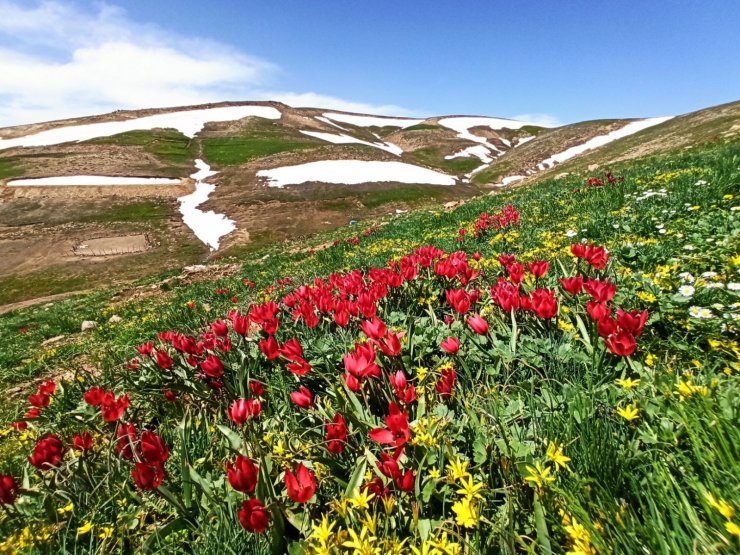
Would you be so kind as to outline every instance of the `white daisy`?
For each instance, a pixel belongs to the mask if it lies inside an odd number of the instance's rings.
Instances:
[[[687,285],[682,285],[678,290],[678,291],[681,296],[689,298],[693,296],[695,292],[695,288],[693,286]]]

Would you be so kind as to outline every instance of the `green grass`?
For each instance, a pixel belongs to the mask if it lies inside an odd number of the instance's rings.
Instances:
[[[210,164],[221,166],[238,165],[256,159],[283,152],[290,152],[313,148],[327,144],[324,142],[301,134],[294,130],[273,122],[256,121],[251,123],[240,134],[226,137],[206,137],[201,140],[204,158]]]
[[[0,158],[0,179],[9,179],[19,177],[23,175],[24,173],[23,169],[18,164],[17,160],[11,159]]]
[[[444,198],[446,191],[440,190],[440,188],[428,186],[420,187],[407,187],[391,188],[373,191],[365,193],[359,198],[363,205],[369,208],[376,208],[384,204],[391,203],[407,203],[412,205],[417,203]]]
[[[197,152],[195,142],[178,131],[162,130],[143,130],[127,132],[107,137],[100,137],[86,142],[90,144],[112,144],[124,146],[129,145],[142,146],[145,151],[155,156],[162,161],[170,165],[192,167]]]
[[[738,213],[739,143],[715,144],[613,165],[625,183],[601,188],[585,188],[582,173],[472,200],[454,211],[426,210],[391,219],[366,238],[360,225],[341,229],[292,245],[270,246],[245,254],[240,271],[229,277],[186,284],[173,282],[166,297],[111,299],[111,291],[0,317],[0,380],[7,384],[63,371],[79,372],[82,358],[100,374],[66,382],[34,427],[37,434],[60,433],[64,440],[89,427],[95,431],[96,450],[81,460],[70,453],[59,470],[44,472],[57,480],[34,480],[33,495],[24,494],[23,513],[9,513],[0,529],[9,537],[22,527],[52,523],[54,539],[37,549],[49,552],[138,551],[149,536],[167,552],[219,552],[225,541],[237,552],[268,553],[270,537],[277,552],[300,552],[301,518],[317,521],[323,513],[344,529],[361,530],[359,510],[342,519],[329,501],[343,498],[367,470],[374,474],[381,447],[368,440],[368,430],[384,425],[385,408],[394,395],[387,375],[402,370],[413,385],[425,385],[419,399],[407,405],[413,438],[430,437],[406,447],[400,464],[417,471],[417,481],[407,493],[394,492],[395,506],[391,517],[377,504],[378,536],[395,533],[413,535],[408,544],[418,547],[422,533],[438,538],[440,521],[469,554],[574,552],[574,526],[565,526],[562,510],[583,528],[579,536],[605,553],[732,553],[739,541],[725,529],[727,521],[707,500],[708,493],[740,508],[740,377],[737,366],[737,291],[707,287],[701,277],[691,300],[677,294],[686,273],[716,272],[723,283],[737,282]],[[225,387],[216,395],[179,354],[174,371],[163,371],[145,359],[137,372],[125,369],[137,345],[168,329],[199,336],[233,307],[246,312],[252,303],[281,299],[301,283],[336,272],[387,266],[389,261],[430,243],[443,249],[482,253],[479,270],[486,274],[466,285],[446,278],[426,277],[411,281],[379,303],[379,314],[393,331],[404,330],[400,357],[380,356],[383,373],[356,396],[342,385],[343,357],[362,336],[357,322],[342,330],[326,317],[311,331],[283,308],[277,341],[298,337],[314,370],[300,379],[285,370],[285,360],[265,361],[256,344],[264,334],[235,339],[230,352],[213,351],[226,362]],[[540,285],[558,288],[558,278],[575,271],[568,245],[582,240],[607,246],[611,265],[599,276],[613,280],[619,289],[611,306],[649,311],[650,316],[633,358],[611,357],[585,313],[585,297],[557,296],[568,309],[547,324],[522,313],[505,314],[489,302],[487,290],[500,276],[499,253],[514,253],[524,262],[548,258],[552,266]],[[170,450],[164,491],[143,493],[131,484],[131,463],[115,455],[115,428],[81,400],[83,390],[97,383],[133,397],[125,419],[160,435]],[[245,496],[228,487],[223,468],[238,450],[260,462],[260,481],[254,496],[277,502],[266,536],[245,534],[235,516]],[[471,483],[481,484],[478,528],[457,527],[451,505],[461,497],[444,477],[452,459],[466,459]],[[454,287],[479,288],[494,334],[478,338],[446,303],[444,291]],[[324,470],[313,502],[295,505],[286,498],[281,472],[299,461]],[[511,202],[521,214],[521,227],[458,242],[458,229],[471,227],[483,211],[494,213]],[[238,427],[224,416],[233,397],[251,395],[244,385],[249,378],[263,380],[267,391],[260,418]],[[0,473],[39,475],[26,461],[34,443],[11,433],[0,441]],[[338,410],[349,420],[351,445],[342,456],[326,455],[324,424]],[[80,319],[106,320],[114,312],[125,318],[54,350],[39,346],[44,339],[59,333],[71,334]],[[434,388],[444,363],[455,366],[458,378],[452,398],[441,402]],[[105,546],[94,533],[80,539],[75,530],[89,519],[97,526],[113,525],[117,535]],[[298,410],[288,397],[300,384],[310,387],[319,401],[314,409]],[[445,356],[438,343],[450,334],[462,338],[462,356]],[[18,417],[28,406],[17,393],[0,414],[5,422]],[[561,445],[571,470],[557,469],[546,453],[551,442]],[[549,468],[554,481],[535,488],[530,469],[536,462]],[[316,253],[292,251],[337,239],[341,244]],[[708,307],[714,318],[704,320],[690,317],[691,305]],[[166,404],[160,392],[166,387],[179,389],[181,401]],[[635,403],[639,417],[628,423],[616,410]],[[688,381],[707,390],[683,397],[677,385]],[[262,291],[287,275],[295,279],[293,286]],[[641,381],[630,390],[615,382],[627,377]],[[75,510],[66,516],[56,511],[72,498]],[[253,290],[242,282],[246,276],[258,284]],[[189,530],[164,537],[181,525]],[[275,439],[290,457],[278,453]],[[666,196],[645,193],[665,189]],[[581,263],[580,272],[595,274]]]
[[[422,124],[417,124],[403,129],[402,132],[409,132],[427,130],[439,130],[440,128],[438,125],[421,123]]]
[[[458,174],[466,174],[482,164],[477,157],[460,157],[447,160],[441,153],[439,147],[432,146],[414,150],[410,155],[414,162],[440,169],[447,172]]]
[[[90,223],[96,222],[99,223],[151,223],[159,226],[169,217],[172,211],[171,206],[165,202],[149,201],[134,202],[116,204],[104,210],[93,213],[86,213],[76,221]]]

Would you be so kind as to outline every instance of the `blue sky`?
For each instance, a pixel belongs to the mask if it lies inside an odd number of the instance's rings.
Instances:
[[[740,99],[740,3],[736,0],[710,1],[665,0],[461,1],[426,0],[358,1],[133,0],[104,2],[81,0],[0,0],[0,125],[109,111],[113,109],[174,105],[204,101],[276,98],[297,105],[316,105],[402,115],[478,114],[510,117],[529,115],[546,121],[569,122],[598,118],[670,115]]]

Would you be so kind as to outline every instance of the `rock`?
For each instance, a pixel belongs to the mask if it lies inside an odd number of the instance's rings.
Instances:
[[[46,347],[54,344],[57,343],[66,337],[65,335],[60,335],[53,337],[46,340],[41,343],[41,347]]]
[[[84,332],[91,331],[97,328],[99,324],[95,321],[87,320],[88,321],[83,321],[81,325],[81,331]]]
[[[600,166],[599,164],[592,164],[588,166],[588,171],[593,171],[597,170]]]
[[[449,210],[451,210],[463,204],[462,201],[450,201],[452,202],[448,202],[443,205],[444,209]]]
[[[562,172],[558,174],[553,178],[557,180],[562,179],[568,176],[569,174],[569,172]]]
[[[200,264],[202,265],[197,265],[187,266],[183,268],[182,272],[186,275],[199,273],[204,272],[208,270],[208,266]]]
[[[108,321],[109,324],[115,324],[120,322],[123,321],[123,318],[118,315],[115,314],[111,316]]]

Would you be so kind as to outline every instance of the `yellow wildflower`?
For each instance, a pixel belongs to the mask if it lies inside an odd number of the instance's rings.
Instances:
[[[629,391],[639,386],[640,384],[640,379],[633,380],[632,378],[621,379],[621,378],[614,381],[619,386],[620,386]]]
[[[357,509],[369,509],[369,502],[375,497],[375,493],[368,493],[368,491],[361,491],[359,488],[354,491],[354,494],[350,501],[353,507]]]
[[[529,473],[529,475],[525,476],[525,480],[532,482],[542,489],[547,483],[551,483],[555,480],[555,476],[551,476],[551,469],[548,465],[543,468],[540,462],[536,460],[535,466],[527,465],[526,469]]]
[[[92,522],[88,521],[81,526],[77,528],[77,536],[81,536],[87,534],[93,529],[93,525]]]
[[[461,480],[466,477],[471,476],[467,469],[469,465],[469,460],[462,460],[457,456],[454,461],[450,461],[446,467],[449,476],[451,481]]]
[[[634,402],[633,404],[629,404],[625,407],[619,407],[616,409],[618,414],[625,419],[630,422],[639,418],[639,410]]]
[[[352,529],[348,530],[351,540],[343,543],[343,547],[351,548],[353,555],[374,555],[380,551],[373,545],[377,537],[370,535],[368,529],[363,527],[359,535]]]
[[[321,524],[314,524],[310,538],[313,540],[318,541],[320,544],[325,545],[328,539],[333,536],[333,529],[336,524],[334,521],[329,524],[328,515],[324,514],[320,523]]]
[[[725,527],[728,533],[740,537],[740,526],[735,523],[731,521],[727,521],[725,524]]]
[[[705,498],[711,506],[715,509],[725,518],[729,520],[733,518],[735,510],[732,506],[722,499],[717,500],[711,493],[708,492],[704,494]]]
[[[546,456],[556,465],[556,469],[561,468],[566,470],[570,470],[568,463],[571,459],[563,454],[563,445],[558,445],[554,442],[550,442],[547,451]]]
[[[456,516],[455,518],[458,525],[468,528],[474,528],[478,525],[479,517],[475,502],[471,499],[466,497],[452,505],[452,509]]]
[[[457,490],[456,494],[457,493],[464,496],[469,499],[477,498],[481,499],[484,497],[479,493],[484,487],[483,483],[474,484],[472,476],[469,476],[467,482],[463,479],[460,480],[461,488]]]
[[[108,527],[102,527],[99,532],[98,537],[100,539],[106,539],[112,537],[114,531],[114,527],[110,526]]]
[[[57,513],[62,515],[73,511],[74,510],[74,506],[73,502],[69,502],[68,504],[63,507],[57,509]]]

